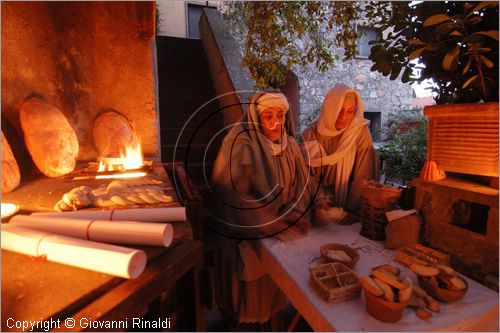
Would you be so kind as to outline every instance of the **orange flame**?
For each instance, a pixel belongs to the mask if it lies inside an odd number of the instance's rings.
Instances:
[[[143,166],[144,162],[141,145],[139,141],[135,139],[136,143],[135,145],[126,146],[123,152],[120,153],[120,158],[104,158],[99,161],[98,172],[114,171],[121,170],[132,170],[141,168]],[[110,175],[102,175],[96,176],[97,179],[110,178],[126,178],[141,177],[147,174],[144,172],[133,172],[135,173],[130,173]]]

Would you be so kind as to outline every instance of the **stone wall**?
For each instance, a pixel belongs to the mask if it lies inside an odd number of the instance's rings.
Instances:
[[[323,99],[329,89],[339,82],[358,90],[363,100],[365,108],[365,113],[374,112],[381,112],[381,131],[386,130],[388,121],[395,116],[399,117],[403,114],[416,114],[412,107],[413,91],[411,85],[402,83],[399,78],[393,81],[376,72],[371,72],[370,67],[374,64],[368,59],[358,58],[345,62],[338,60],[328,71],[323,73],[317,70],[314,65],[303,66],[295,66],[293,70],[299,80],[299,129],[303,129],[311,122],[317,119],[317,114],[321,107]],[[322,33],[327,38],[334,39],[333,32],[324,27]],[[242,44],[241,36],[235,35],[237,45],[242,53]],[[334,57],[341,57],[343,50],[333,50]],[[305,40],[298,42],[299,48],[304,45]],[[230,31],[236,27],[228,25],[227,29]]]
[[[382,118],[382,130],[386,127],[388,120],[392,117],[405,112],[412,112],[412,106],[413,90],[410,85],[401,83],[399,80],[392,81],[378,73],[369,70],[373,63],[367,59],[354,59],[347,62],[338,61],[331,69],[324,73],[319,72],[314,66],[308,66],[308,68],[295,68],[294,70],[299,79],[300,93],[300,123],[302,126],[307,125],[308,121],[316,119],[315,115],[321,107],[323,99],[329,89],[333,87],[336,83],[341,83],[356,89],[359,92],[364,104],[365,113],[372,112],[381,112]]]
[[[392,81],[377,72],[369,71],[372,64],[371,60],[358,58],[346,62],[338,61],[325,73],[319,72],[313,64],[305,67],[296,66],[293,70],[298,79],[299,91],[299,130],[303,130],[307,125],[316,119],[324,97],[330,88],[339,82],[358,90],[364,102],[365,113],[380,113],[380,122],[382,133],[387,129],[388,122],[392,117],[416,113],[412,106],[413,90],[409,84],[403,84],[399,79]],[[212,52],[206,48],[212,43],[204,40],[206,38],[215,39],[222,54],[228,74],[232,79],[236,90],[253,88],[253,80],[249,78],[248,68],[242,68],[240,64],[242,59],[242,45],[241,36],[231,34],[232,27],[225,24],[219,12],[213,9],[205,9],[205,13],[209,15],[201,20],[201,26],[209,26],[207,19],[209,17],[213,32],[210,36],[202,31],[202,39],[212,68],[220,61],[213,62]],[[215,85],[220,79],[221,69],[215,70],[211,69]],[[245,84],[237,84],[244,80]],[[338,50],[338,56],[343,51]],[[324,34],[330,33],[325,29]],[[238,77],[245,77],[242,80]]]

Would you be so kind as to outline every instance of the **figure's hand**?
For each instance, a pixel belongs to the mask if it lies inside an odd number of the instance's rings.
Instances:
[[[360,222],[360,217],[357,215],[353,213],[349,212],[339,223],[339,224],[344,225],[349,225]]]

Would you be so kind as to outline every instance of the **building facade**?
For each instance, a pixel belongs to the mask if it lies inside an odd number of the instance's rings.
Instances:
[[[361,54],[354,59],[344,62],[338,61],[326,72],[321,72],[312,65],[305,67],[295,67],[294,71],[298,85],[299,96],[298,101],[299,115],[298,124],[300,129],[304,129],[307,125],[316,119],[321,107],[324,96],[336,83],[341,83],[356,89],[360,94],[364,104],[365,118],[371,120],[370,129],[375,141],[379,141],[385,138],[383,134],[391,119],[404,113],[415,114],[415,109],[412,104],[414,95],[412,86],[405,84],[398,79],[393,81],[379,73],[370,71],[372,63],[368,58],[370,47],[368,41],[375,36],[372,30],[360,26],[356,29],[364,29],[357,46]],[[159,22],[158,27],[158,34],[168,36],[184,38],[200,38],[196,31],[201,10],[206,6],[215,7],[219,6],[221,2],[213,1],[206,2],[194,1],[158,1],[157,5]],[[325,30],[325,35],[329,33]]]

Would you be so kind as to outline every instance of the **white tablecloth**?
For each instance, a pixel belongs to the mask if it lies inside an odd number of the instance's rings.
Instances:
[[[353,270],[360,276],[369,274],[372,267],[388,263],[401,268],[403,276],[408,276],[417,284],[416,277],[409,269],[393,260],[395,252],[383,248],[382,242],[373,241],[359,235],[360,224],[345,226],[333,224],[313,230],[307,235],[299,239],[286,243],[270,238],[260,240],[260,251],[267,251],[267,257],[272,259],[263,260],[264,266],[272,264],[278,265],[275,275],[287,274],[293,280],[293,284],[300,289],[300,302],[308,302],[332,328],[338,331],[477,331],[498,331],[498,304],[499,298],[497,293],[472,280],[466,278],[469,285],[468,293],[459,301],[452,303],[441,303],[441,313],[433,313],[433,317],[427,321],[419,319],[412,308],[405,309],[402,319],[396,323],[384,323],[374,318],[366,312],[364,296],[337,304],[331,304],[324,301],[310,283],[308,268],[316,264],[312,260],[320,256],[319,248],[322,244],[331,243],[341,243],[357,249],[360,259]],[[311,326],[315,327],[314,318],[305,318]],[[283,279],[274,277],[279,287]],[[295,294],[294,300],[298,299]]]

